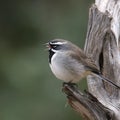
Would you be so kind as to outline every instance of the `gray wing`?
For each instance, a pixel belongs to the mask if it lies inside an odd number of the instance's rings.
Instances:
[[[87,57],[81,49],[77,50],[73,52],[72,50],[70,53],[70,56],[78,61],[85,66],[86,70],[91,71],[97,74],[101,73],[100,72],[95,63],[92,59]]]

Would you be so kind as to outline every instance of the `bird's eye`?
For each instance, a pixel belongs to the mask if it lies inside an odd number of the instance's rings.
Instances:
[[[52,45],[52,48],[56,48],[58,46],[56,45]]]
[[[56,44],[50,44],[50,49],[58,50],[61,49],[60,45]]]

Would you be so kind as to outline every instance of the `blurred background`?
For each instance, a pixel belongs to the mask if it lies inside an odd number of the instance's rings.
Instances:
[[[23,0],[19,1],[11,0],[5,0],[0,2],[0,120],[57,120],[75,120],[80,120],[80,116],[75,112],[69,106],[65,107],[67,103],[65,95],[61,92],[62,85],[62,81],[56,79],[52,73],[49,67],[48,62],[48,53],[45,49],[44,43],[45,43],[52,39],[57,38],[63,38],[71,41],[79,46],[83,49],[87,29],[88,15],[89,8],[94,1],[92,0]],[[86,82],[81,82],[80,90],[86,88]]]

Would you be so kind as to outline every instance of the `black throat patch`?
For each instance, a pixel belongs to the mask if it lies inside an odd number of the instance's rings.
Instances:
[[[51,65],[51,59],[55,52],[53,52],[50,48],[49,53],[49,62]]]

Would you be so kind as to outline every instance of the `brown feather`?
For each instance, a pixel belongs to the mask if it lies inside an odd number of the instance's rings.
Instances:
[[[71,57],[74,59],[75,59],[84,65],[85,65],[86,69],[88,69],[88,71],[93,71],[91,72],[98,73],[99,75],[100,72],[95,63],[92,59],[86,56],[82,50],[83,49],[81,49],[75,45],[70,42],[71,46],[71,51],[69,52]]]

